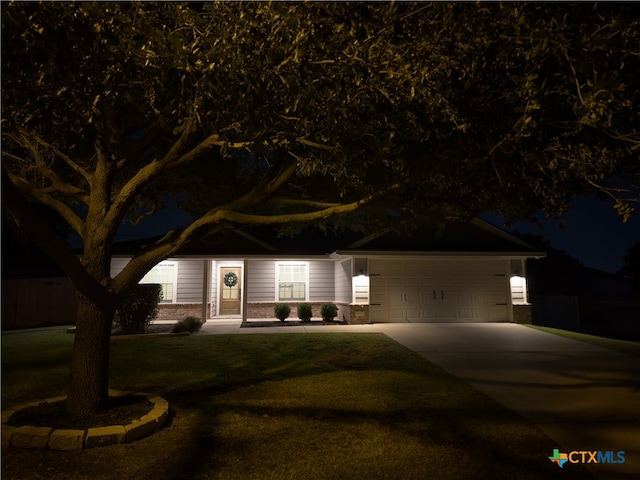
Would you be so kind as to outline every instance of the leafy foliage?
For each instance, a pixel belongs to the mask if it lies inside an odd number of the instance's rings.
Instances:
[[[338,307],[332,303],[327,304],[321,304],[321,316],[324,321],[332,321],[337,315],[338,311]]]
[[[297,307],[297,314],[299,319],[304,322],[308,322],[311,320],[312,314],[312,305],[308,303],[300,303]]]
[[[200,318],[192,316],[188,316],[183,319],[175,324],[172,329],[172,333],[179,333],[186,332],[193,333],[200,330],[203,324]]]
[[[129,294],[120,305],[116,313],[115,322],[120,328],[120,334],[141,334],[145,332],[146,326],[158,315],[158,305],[162,298],[162,286],[158,284],[140,284],[133,288]]]
[[[285,304],[279,303],[274,306],[274,314],[277,319],[284,322],[289,316],[291,311],[291,307],[287,304]]]
[[[632,6],[618,5],[579,6],[543,4],[498,5],[450,4],[323,4],[208,3],[196,5],[148,2],[105,4],[11,5],[5,7],[5,50],[4,118],[10,144],[30,144],[16,132],[19,126],[89,166],[95,161],[95,142],[100,141],[107,155],[123,163],[114,177],[114,187],[152,159],[161,157],[181,135],[192,130],[191,142],[215,135],[214,145],[203,154],[198,175],[172,175],[144,187],[127,213],[133,220],[161,203],[160,190],[181,192],[196,179],[197,186],[186,203],[197,214],[249,190],[276,159],[296,159],[299,186],[310,186],[305,177],[332,187],[319,195],[326,200],[362,190],[371,191],[393,180],[403,180],[402,203],[406,210],[443,215],[471,216],[488,208],[519,217],[543,206],[549,213],[561,213],[570,194],[594,189],[606,195],[616,193],[602,183],[603,177],[629,170],[637,172],[638,122],[638,19]],[[85,183],[48,150],[52,162],[83,189]],[[16,147],[19,158],[34,156]],[[235,146],[254,155],[236,154]]]

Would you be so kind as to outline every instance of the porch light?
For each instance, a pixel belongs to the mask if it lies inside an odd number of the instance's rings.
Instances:
[[[527,291],[526,278],[519,275],[517,271],[510,277],[510,282],[512,301],[513,305],[527,304]]]

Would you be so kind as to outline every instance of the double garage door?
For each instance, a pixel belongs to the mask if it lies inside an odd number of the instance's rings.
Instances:
[[[393,260],[369,259],[370,288],[370,318],[372,322],[476,322],[509,321],[509,283],[506,275],[508,262],[500,260]]]

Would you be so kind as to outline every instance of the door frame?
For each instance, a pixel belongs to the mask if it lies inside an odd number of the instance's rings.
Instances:
[[[245,273],[244,262],[216,261],[216,317],[220,317],[221,295],[222,294],[220,286],[221,281],[221,268],[235,268],[239,269],[241,273],[240,278],[240,294],[239,298],[240,306],[240,311],[238,314],[224,315],[224,317],[228,317],[243,316],[244,311],[245,279]]]

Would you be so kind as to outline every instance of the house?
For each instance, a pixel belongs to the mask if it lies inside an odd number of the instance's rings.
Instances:
[[[332,302],[339,307],[338,319],[351,323],[400,322],[498,322],[513,321],[513,306],[527,303],[525,260],[545,255],[516,237],[479,219],[468,222],[448,222],[441,227],[425,226],[405,235],[396,235],[389,231],[364,237],[354,234],[330,235],[315,231],[292,237],[279,237],[274,229],[262,227],[229,228],[200,238],[190,244],[181,254],[160,263],[143,278],[141,283],[161,283],[164,297],[158,318],[176,320],[192,315],[212,321],[225,318],[274,318],[274,304],[283,303],[291,304],[293,313],[297,304],[307,302],[313,304],[314,316],[318,318],[321,304]],[[111,266],[112,277],[120,272],[141,244],[117,244]]]

